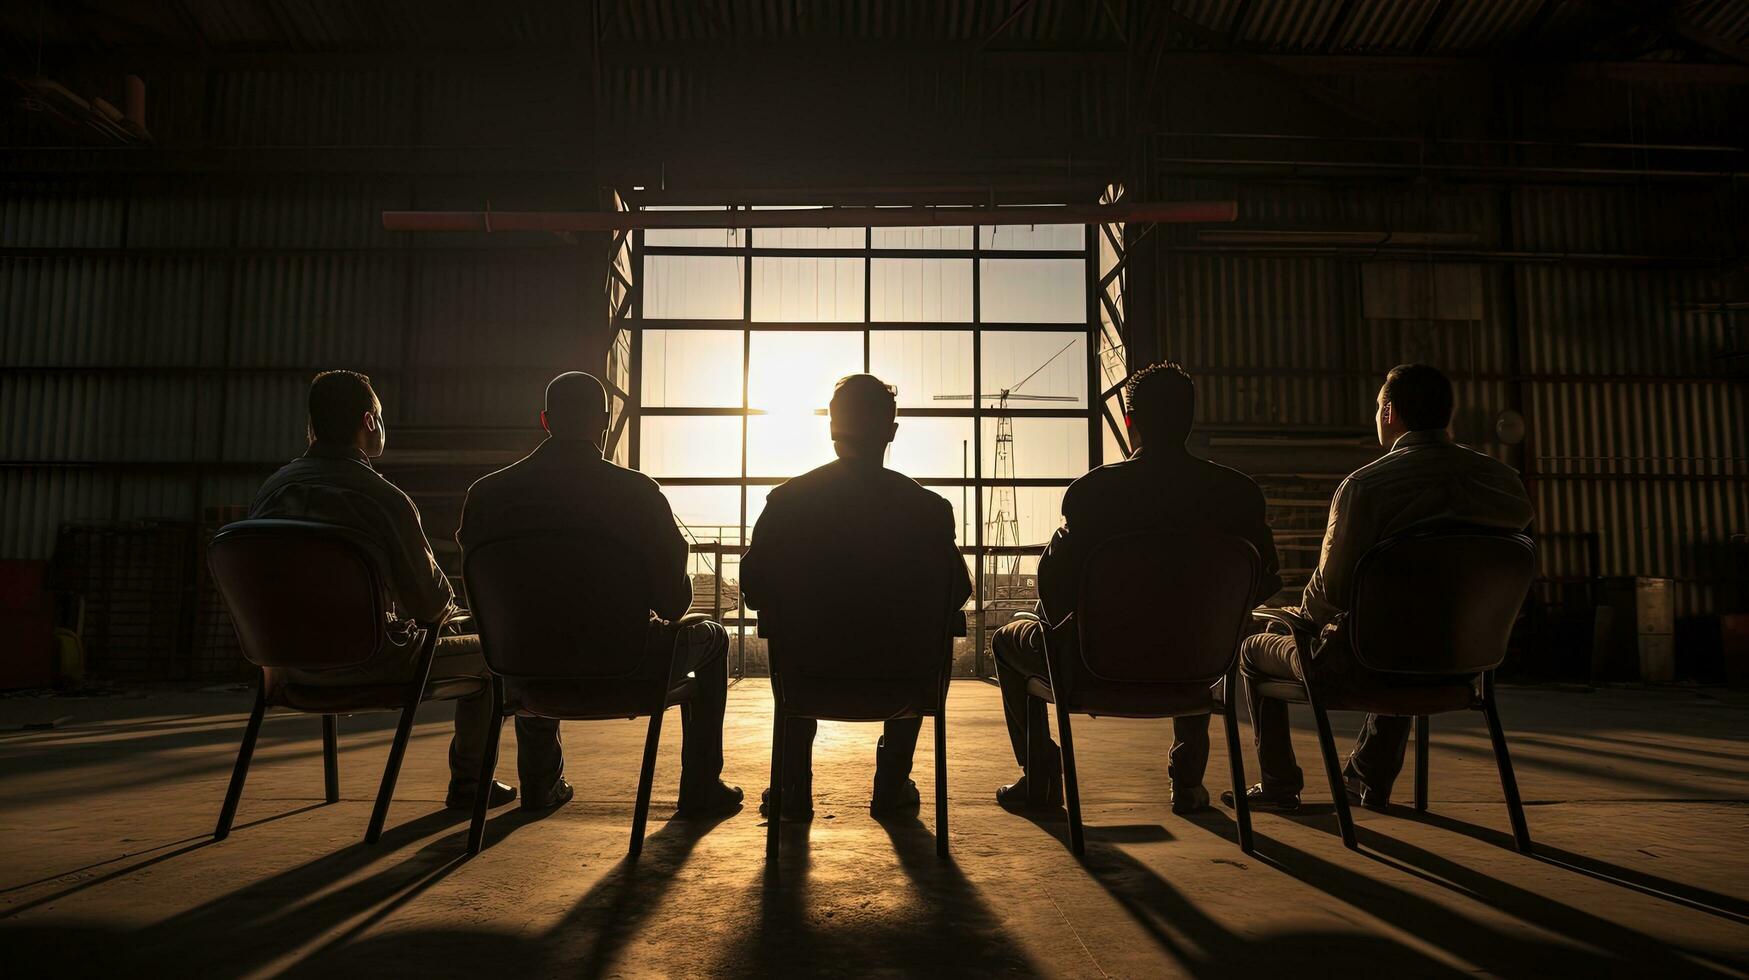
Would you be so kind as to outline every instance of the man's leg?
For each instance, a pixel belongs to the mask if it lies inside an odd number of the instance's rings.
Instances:
[[[1173,719],[1174,741],[1169,754],[1169,776],[1176,796],[1179,791],[1201,786],[1207,766],[1209,750],[1209,714],[1176,717]]]
[[[1033,761],[1041,767],[1040,777],[1050,783],[1056,782],[1060,769],[1060,755],[1055,744],[1048,736],[1048,712],[1046,702],[1027,693],[1029,678],[1049,676],[1043,645],[1043,624],[1030,620],[1016,620],[995,631],[992,641],[1006,722],[1016,762],[1025,770],[1028,758],[1028,734],[1029,726],[1044,758]]]
[[[913,758],[923,721],[921,717],[889,720],[885,722],[882,736],[877,744],[874,795],[879,799],[895,792],[908,792],[907,784],[913,767]]]
[[[488,680],[478,692],[456,701],[454,731],[449,751],[450,778],[449,793],[450,798],[472,799],[476,788],[487,736],[491,725],[499,723]],[[479,637],[473,633],[439,637],[429,676],[431,680],[466,677],[489,678],[489,673],[480,648]]]
[[[1369,714],[1365,719],[1362,729],[1345,767],[1345,775],[1358,779],[1364,788],[1363,802],[1372,807],[1382,807],[1389,799],[1392,787],[1403,766],[1406,747],[1413,720],[1411,716],[1384,716]]]
[[[719,623],[705,622],[687,628],[679,639],[681,646],[678,671],[691,673],[695,679],[695,692],[684,715],[681,792],[683,806],[693,794],[707,793],[717,785],[723,768],[722,730],[726,706],[728,633]]]
[[[1261,774],[1260,781],[1266,796],[1297,794],[1303,789],[1303,774],[1297,763],[1291,740],[1287,703],[1260,697],[1252,684],[1246,683],[1246,694]],[[1265,676],[1301,681],[1294,637],[1270,633],[1261,633],[1244,638],[1240,647],[1243,663],[1249,671]]]
[[[525,805],[552,800],[559,787],[564,768],[564,758],[560,735],[560,722],[556,719],[518,716],[514,719],[518,750],[518,772]]]

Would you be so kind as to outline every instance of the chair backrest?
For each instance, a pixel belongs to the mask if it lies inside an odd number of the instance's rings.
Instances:
[[[1524,534],[1493,529],[1448,526],[1408,533],[1378,542],[1363,555],[1355,569],[1347,628],[1353,652],[1361,666],[1383,673],[1410,675],[1471,675],[1495,668],[1503,661],[1511,628],[1527,594],[1534,574],[1535,546]]]
[[[372,659],[385,644],[384,557],[368,536],[348,527],[300,520],[257,519],[235,522],[220,529],[208,546],[208,562],[214,579],[228,607],[245,657],[257,666],[317,670],[361,665]]]
[[[1212,683],[1230,670],[1253,603],[1261,563],[1255,547],[1241,537],[1203,530],[1149,530],[1113,536],[1097,544],[1084,562],[1076,611],[1081,666],[1098,681],[1158,684]]]
[[[951,653],[952,618],[962,614],[949,606],[953,588],[948,575],[953,569],[923,561],[899,574],[881,574],[876,569],[844,565],[829,573],[794,577],[788,593],[766,600],[770,609],[761,612],[770,646],[774,679],[793,678],[833,685],[848,691],[861,682],[891,683],[932,681],[944,675]]]
[[[640,556],[609,536],[575,531],[553,531],[507,537],[472,547],[464,553],[463,576],[469,605],[480,634],[484,656],[493,673],[509,678],[584,679],[626,678],[638,673],[648,663],[644,653],[650,615],[647,575]]]

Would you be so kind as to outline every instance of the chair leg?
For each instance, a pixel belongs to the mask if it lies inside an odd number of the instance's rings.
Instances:
[[[325,794],[326,802],[331,804],[339,801],[338,755],[337,742],[337,715],[325,714],[322,718]]]
[[[1058,727],[1061,744],[1061,762],[1065,794],[1070,826],[1070,845],[1072,853],[1079,857],[1085,854],[1084,831],[1078,789],[1078,782],[1069,712],[1065,707],[1063,698],[1059,695],[1056,702]]]
[[[945,695],[933,720],[933,729],[935,748],[936,840],[937,857],[948,857],[949,847],[948,803],[945,722]]]
[[[1415,765],[1414,788],[1414,807],[1417,812],[1425,812],[1428,807],[1428,799],[1430,719],[1425,715],[1416,716],[1415,727]]]
[[[1512,827],[1516,849],[1523,854],[1530,855],[1533,848],[1503,729],[1501,724],[1490,678],[1484,681],[1484,694],[1482,707],[1486,718]]]
[[[767,802],[767,859],[774,862],[779,856],[779,836],[782,807],[782,780],[784,769],[784,752],[786,731],[785,718],[781,711],[774,707],[774,722],[771,769]]]
[[[422,701],[428,684],[438,640],[438,626],[427,627],[414,680],[409,684],[405,695],[406,705],[398,722],[365,840],[369,844],[374,844],[380,839],[416,713]]]
[[[503,710],[504,692],[502,679],[494,675],[492,679],[493,721],[487,733],[487,740],[483,750],[481,768],[477,781],[467,844],[467,852],[469,856],[477,855],[483,847],[483,839],[491,789],[498,760],[503,724]]]
[[[1333,735],[1326,711],[1313,700],[1311,706],[1316,722],[1320,746],[1328,781],[1332,792],[1343,845],[1352,850],[1358,850],[1351,810],[1348,801],[1345,782],[1342,777]]]
[[[258,687],[256,700],[240,746],[233,773],[213,836],[215,841],[224,840],[229,834],[240,799],[266,708],[264,678]]]
[[[628,852],[629,856],[635,858],[640,855],[643,844],[649,806],[652,793],[654,773],[666,707],[664,703],[652,712],[648,728],[634,811],[631,839]]]
[[[1246,790],[1242,751],[1236,715],[1236,688],[1238,676],[1236,670],[1228,676],[1222,713],[1229,752],[1231,776],[1233,786],[1235,818],[1237,825],[1239,843],[1242,853],[1250,854],[1254,852],[1254,844],[1251,818]]]

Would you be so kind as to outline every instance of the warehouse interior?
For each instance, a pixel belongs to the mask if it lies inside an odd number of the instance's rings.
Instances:
[[[0,942],[26,973],[257,976],[379,969],[605,975],[1325,975],[1372,968],[1422,975],[1742,975],[1749,967],[1749,757],[1749,258],[1749,2],[1738,0],[517,0],[409,4],[382,0],[19,0],[0,14],[0,875]],[[1534,510],[1535,572],[1497,676],[1536,852],[1517,853],[1481,717],[1434,717],[1429,808],[1356,811],[1360,850],[1345,849],[1315,761],[1297,814],[1256,814],[1256,851],[1242,851],[1232,809],[1175,816],[1165,774],[1170,721],[1077,720],[1087,854],[1073,856],[1063,814],[1008,814],[991,797],[1011,773],[989,636],[1036,602],[1039,561],[1072,480],[1127,453],[1123,380],[1159,359],[1180,362],[1196,382],[1191,453],[1246,473],[1262,489],[1288,604],[1313,575],[1336,487],[1381,454],[1372,417],[1384,372],[1405,362],[1437,365],[1455,388],[1454,439],[1516,470]],[[468,486],[540,445],[542,390],[559,371],[589,371],[609,386],[608,458],[660,481],[689,544],[693,605],[729,632],[725,780],[749,791],[746,809],[717,822],[675,818],[679,720],[662,746],[644,854],[627,856],[644,722],[565,722],[575,800],[541,820],[511,808],[490,818],[483,852],[467,856],[468,813],[443,808],[448,705],[420,709],[382,840],[360,842],[396,715],[362,712],[339,720],[339,794],[319,788],[321,725],[304,713],[269,711],[234,834],[212,838],[257,679],[208,564],[208,543],[306,443],[306,392],[318,371],[367,373],[391,435],[376,468],[415,503],[437,562],[463,592],[457,529]],[[768,861],[756,801],[771,762],[771,654],[739,586],[739,564],[772,487],[832,458],[824,414],[833,379],[863,370],[897,384],[899,435],[888,462],[948,500],[973,589],[948,688],[952,856],[936,856],[932,744],[918,751],[919,818],[879,822],[865,812],[875,729],[827,722],[814,749],[816,814]],[[1312,715],[1294,709],[1300,759],[1319,758]],[[1229,775],[1217,730],[1208,788]]]

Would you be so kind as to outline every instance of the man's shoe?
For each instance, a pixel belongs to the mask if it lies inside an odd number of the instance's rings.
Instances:
[[[451,809],[472,809],[475,799],[475,784],[471,783],[459,787],[452,783],[446,796],[445,807]],[[514,801],[518,795],[517,789],[501,781],[494,780],[488,794],[488,808],[496,808]]]
[[[917,811],[920,807],[920,793],[914,781],[907,778],[902,784],[891,786],[876,785],[873,792],[870,807],[871,815],[878,817]]]
[[[1358,805],[1374,812],[1387,813],[1389,808],[1389,796],[1372,791],[1357,774],[1350,768],[1345,767],[1343,774],[1346,794],[1351,805]]]
[[[1006,809],[1013,810],[1040,809],[1053,809],[1063,806],[1063,789],[1060,776],[1049,777],[1042,799],[1033,798],[1035,792],[1029,782],[1029,776],[1024,775],[1014,783],[1000,787],[996,793],[997,802]]]
[[[544,801],[537,801],[531,798],[525,798],[520,808],[524,811],[545,811],[555,809],[571,800],[574,795],[574,789],[565,779],[561,778]]]
[[[683,785],[676,811],[677,816],[685,818],[702,818],[732,814],[740,808],[744,797],[744,791],[739,787],[727,785],[720,780],[714,780],[709,784],[695,789]]]
[[[1249,809],[1288,812],[1297,811],[1300,807],[1300,797],[1298,792],[1268,791],[1259,783],[1247,789],[1246,798]],[[1221,800],[1223,805],[1230,808],[1234,806],[1234,796],[1231,790],[1221,793]]]
[[[1181,787],[1174,785],[1172,789],[1172,812],[1177,815],[1188,815],[1208,810],[1210,806],[1210,796],[1205,787],[1199,784],[1192,786]]]
[[[811,792],[802,792],[795,789],[785,790],[782,808],[782,819],[790,821],[809,821],[815,816],[811,801]],[[762,791],[759,812],[761,816],[769,818],[769,804],[770,788]]]

